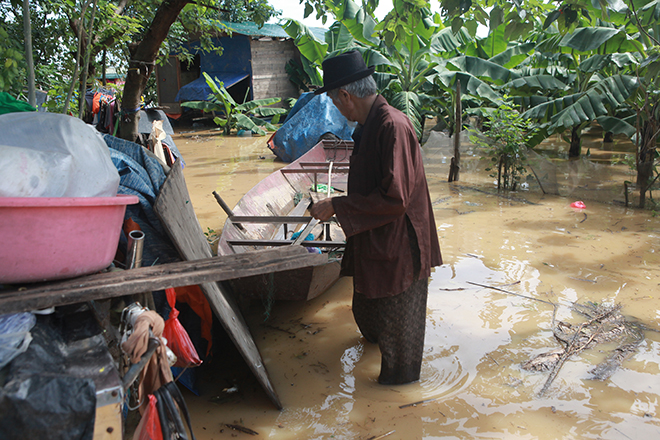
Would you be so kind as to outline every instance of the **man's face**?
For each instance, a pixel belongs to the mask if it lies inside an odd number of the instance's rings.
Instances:
[[[352,102],[350,98],[350,94],[341,88],[336,96],[329,95],[331,98],[333,103],[344,117],[351,122],[355,121],[355,119],[351,119],[352,111],[354,107]]]

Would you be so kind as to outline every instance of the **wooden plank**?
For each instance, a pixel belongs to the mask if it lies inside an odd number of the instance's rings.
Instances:
[[[288,239],[288,233],[290,230],[293,234],[297,228],[298,224],[296,223],[291,223],[287,222],[287,223],[281,225],[270,238],[273,239]],[[288,214],[288,216],[294,217],[298,217],[306,212],[311,202],[311,197],[306,197],[300,201]],[[312,219],[310,218],[300,224],[305,223]],[[300,217],[303,218],[308,218],[306,217]]]
[[[280,172],[284,174],[309,174],[313,173],[324,174],[322,173],[328,174],[328,167],[325,168],[310,168],[288,169],[281,169]],[[338,167],[340,169],[334,169],[333,167],[332,174],[348,174],[349,170],[348,168]]]
[[[227,243],[233,246],[292,246],[292,240],[273,240],[251,239],[236,239],[234,240],[227,240]],[[300,243],[300,246],[307,247],[343,247],[347,244],[344,242],[307,240]]]
[[[121,403],[116,403],[111,405],[107,405],[97,408],[94,423],[93,440],[122,440],[122,418]]]
[[[307,216],[233,216],[229,219],[234,223],[302,223],[308,223],[313,217]]]
[[[314,227],[319,224],[319,220],[317,219],[311,219],[309,222],[298,236],[293,242],[293,245],[300,245],[311,232]]]
[[[184,260],[196,260],[211,257],[211,251],[193,209],[183,175],[180,158],[173,166],[157,197],[154,208],[168,234]],[[237,306],[229,295],[221,287],[218,283],[200,283],[200,287],[205,294],[214,313],[218,318],[262,387],[272,402],[279,410],[283,407],[271,382],[259,351]]]
[[[320,167],[326,167],[325,169],[327,170],[330,163],[331,162],[301,162],[298,164],[302,167],[307,167],[311,166]],[[336,168],[349,168],[351,164],[345,163],[333,163],[333,170]]]
[[[94,300],[98,300],[179,286],[226,280],[319,265],[327,263],[327,256],[309,253],[301,246],[291,246],[284,248],[272,249],[191,261],[178,262],[129,270],[96,274],[53,283],[34,285],[0,293],[0,314],[21,312]]]

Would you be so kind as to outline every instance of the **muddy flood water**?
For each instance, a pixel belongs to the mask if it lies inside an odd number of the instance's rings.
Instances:
[[[377,384],[381,354],[361,337],[351,313],[352,280],[344,278],[317,299],[304,303],[276,303],[266,318],[262,304],[254,304],[244,314],[284,408],[276,410],[231,345],[217,351],[206,371],[199,396],[185,392],[197,439],[420,439],[660,439],[660,312],[660,219],[651,211],[623,207],[623,180],[635,181],[626,164],[610,164],[631,154],[625,143],[603,144],[595,137],[586,143],[591,160],[568,165],[559,152],[564,147],[550,140],[543,148],[552,158],[559,195],[544,195],[536,181],[529,180],[519,192],[498,196],[484,161],[464,150],[460,182],[447,184],[449,142],[441,139],[434,147],[425,147],[427,175],[444,263],[434,271],[430,280],[424,358],[420,382],[396,388]],[[204,231],[219,233],[226,218],[211,193],[217,190],[232,208],[247,190],[282,165],[266,147],[266,137],[225,137],[203,130],[177,134],[174,139],[187,164],[184,173],[195,210]],[[591,370],[619,346],[621,339],[596,344],[572,356],[566,356],[552,383],[543,391],[551,371],[534,372],[523,369],[522,364],[540,354],[563,348],[553,335],[553,310],[557,304],[555,319],[595,333],[602,329],[571,309],[572,303],[590,303],[605,306],[621,305],[620,313],[643,339],[607,380],[593,380]],[[583,199],[587,209],[577,211],[569,205]],[[227,423],[251,429],[255,434],[230,429]]]

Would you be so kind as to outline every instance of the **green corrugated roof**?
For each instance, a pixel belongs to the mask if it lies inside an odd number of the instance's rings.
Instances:
[[[259,37],[263,36],[270,37],[289,38],[289,36],[281,26],[277,24],[266,23],[260,28],[256,23],[252,22],[234,23],[230,22],[220,21],[221,26],[225,26],[236,33],[255,37]],[[310,29],[316,37],[324,42],[326,29],[319,27],[310,27]]]

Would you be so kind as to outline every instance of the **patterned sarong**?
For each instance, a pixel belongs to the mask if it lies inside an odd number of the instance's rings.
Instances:
[[[428,278],[424,277],[413,282],[411,286],[403,292],[391,297],[370,299],[354,289],[352,309],[355,320],[362,334],[369,342],[378,343],[382,357],[379,383],[388,385],[409,383],[419,380],[423,354],[428,288]],[[420,254],[416,236],[409,219],[408,226],[415,277],[419,274]]]
[[[359,292],[354,292],[353,301],[353,312],[357,325],[367,341],[378,344],[382,355],[381,370],[378,381],[382,384],[403,384],[419,380],[424,346],[426,310],[428,287],[428,278],[423,278],[414,282],[407,290],[400,294],[392,297],[373,299],[369,299]]]

